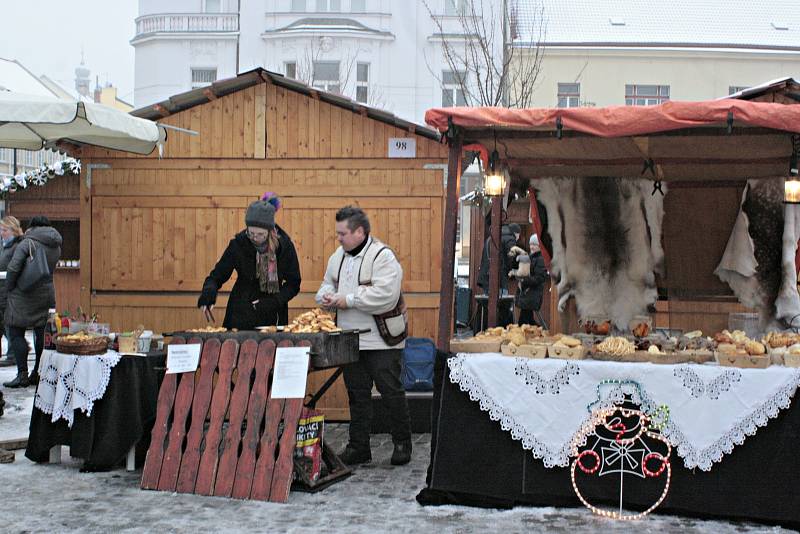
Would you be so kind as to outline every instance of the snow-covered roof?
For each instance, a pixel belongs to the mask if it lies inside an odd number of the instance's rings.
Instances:
[[[800,50],[800,3],[796,0],[640,0],[634,2],[627,0],[518,0],[516,12],[511,15],[520,23],[516,42],[531,41],[532,29],[537,36],[541,20],[544,28],[542,41],[549,46],[567,45],[608,46],[645,46],[778,49]]]
[[[58,98],[58,96],[51,90],[36,76],[16,60],[0,58],[0,90],[36,96]]]

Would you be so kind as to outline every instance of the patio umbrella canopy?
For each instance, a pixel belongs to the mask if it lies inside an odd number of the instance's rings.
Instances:
[[[98,104],[64,100],[0,91],[0,147],[30,150],[39,150],[43,148],[54,148],[57,142],[62,141],[130,152],[145,155],[151,153],[158,144],[163,143],[166,137],[164,129],[152,121],[135,117],[123,112]]]

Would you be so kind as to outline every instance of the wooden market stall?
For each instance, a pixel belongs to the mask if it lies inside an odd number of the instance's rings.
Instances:
[[[773,103],[751,102],[730,99],[707,102],[672,102],[656,107],[628,107],[565,109],[438,108],[427,111],[426,121],[445,133],[450,145],[451,176],[456,174],[464,145],[483,145],[487,154],[498,148],[500,160],[497,164],[507,169],[511,178],[510,191],[523,195],[543,177],[628,177],[666,183],[669,189],[664,201],[663,244],[667,276],[658,281],[660,299],[656,302],[655,319],[658,326],[713,332],[727,327],[728,313],[748,311],[737,302],[730,289],[712,274],[727,243],[747,178],[786,177],[799,125],[800,108]],[[452,293],[443,285],[438,344],[445,351],[448,345]],[[572,305],[564,315],[551,314],[550,326],[556,331],[576,331],[578,322]],[[442,273],[447,272],[455,231],[455,218],[446,217]],[[457,204],[458,179],[448,184],[446,216]],[[553,310],[559,297],[554,290],[548,308]]]
[[[86,147],[81,150],[81,304],[120,331],[142,324],[158,332],[205,326],[196,301],[203,281],[235,233],[242,229],[246,206],[266,191],[275,191],[284,202],[275,219],[291,236],[298,251],[303,281],[300,294],[290,302],[290,318],[313,307],[329,255],[335,250],[334,213],[345,204],[358,204],[369,213],[374,233],[394,248],[404,269],[404,287],[412,336],[435,338],[440,286],[443,191],[446,151],[436,131],[398,119],[390,114],[307,86],[259,68],[133,112],[138,116],[199,133],[195,136],[178,133],[168,136],[161,159],[156,152],[147,157]],[[317,405],[333,418],[347,418],[347,397],[340,381]],[[217,305],[224,308],[233,280],[223,287]],[[389,144],[405,143],[394,147],[390,158]]]

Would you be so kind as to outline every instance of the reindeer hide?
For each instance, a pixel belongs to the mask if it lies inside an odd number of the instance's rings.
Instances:
[[[715,271],[716,275],[730,286],[741,303],[760,312],[762,329],[784,328],[800,326],[800,297],[797,290],[797,274],[795,270],[795,256],[800,229],[800,205],[783,204],[783,181],[778,179],[749,180],[743,194],[740,210],[723,256]]]
[[[627,329],[632,317],[646,313],[648,306],[654,303],[657,297],[655,274],[662,270],[664,254],[661,244],[661,234],[663,215],[663,197],[660,193],[652,194],[653,187],[650,181],[599,177],[577,178],[552,178],[535,180],[532,185],[537,191],[537,197],[545,207],[548,224],[547,231],[552,240],[552,256],[551,273],[558,282],[559,308],[562,312],[569,297],[575,297],[579,317],[598,316],[610,318],[618,329]]]

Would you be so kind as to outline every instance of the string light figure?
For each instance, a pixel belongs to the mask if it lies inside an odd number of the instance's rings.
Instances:
[[[575,493],[584,506],[599,516],[620,520],[635,520],[646,516],[661,504],[668,494],[671,478],[670,458],[672,449],[670,442],[657,431],[666,425],[670,413],[666,406],[660,406],[652,416],[640,410],[625,408],[621,404],[591,409],[590,417],[573,440],[573,460],[570,471],[571,481]],[[623,508],[623,498],[624,480],[627,475],[644,479],[658,479],[663,476],[665,481],[664,488],[657,500],[646,510],[636,513],[626,513]],[[603,509],[589,502],[581,492],[576,477],[576,470],[588,477],[602,477],[619,474],[619,510]],[[586,444],[587,448],[579,451],[581,444]],[[659,451],[653,447],[657,442]]]

